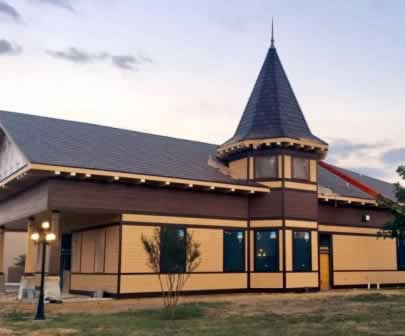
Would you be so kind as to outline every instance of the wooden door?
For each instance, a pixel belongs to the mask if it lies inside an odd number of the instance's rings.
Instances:
[[[330,270],[329,257],[329,253],[325,251],[321,251],[320,258],[320,289],[322,290],[326,290],[330,289]]]

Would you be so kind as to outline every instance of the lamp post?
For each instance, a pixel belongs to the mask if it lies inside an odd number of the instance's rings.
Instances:
[[[47,245],[53,242],[56,238],[55,234],[51,232],[51,225],[49,221],[42,222],[39,230],[31,235],[30,239],[41,245],[42,249],[41,272],[41,276],[40,291],[37,308],[37,312],[34,320],[45,320],[44,297],[45,274],[46,254],[46,249]]]

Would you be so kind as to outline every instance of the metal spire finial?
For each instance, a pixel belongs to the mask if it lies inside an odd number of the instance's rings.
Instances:
[[[274,39],[274,20],[272,17],[272,25],[271,40],[271,48],[274,48],[275,47],[274,42],[275,42]]]

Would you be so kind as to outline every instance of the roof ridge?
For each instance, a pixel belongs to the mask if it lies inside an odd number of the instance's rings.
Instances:
[[[51,120],[67,122],[77,124],[81,124],[96,127],[119,130],[124,131],[135,133],[143,135],[147,135],[170,139],[177,140],[194,143],[198,143],[208,145],[215,147],[219,145],[207,142],[182,138],[175,137],[171,136],[145,132],[134,130],[126,128],[122,128],[114,126],[110,126],[104,125],[88,122],[72,120],[61,118],[52,117],[40,115],[25,113],[12,111],[0,110],[0,113],[9,114],[19,115],[34,118],[41,118]]]

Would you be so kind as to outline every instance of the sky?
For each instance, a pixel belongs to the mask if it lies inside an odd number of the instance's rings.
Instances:
[[[202,1],[164,0],[147,1],[129,0],[0,0],[0,109],[86,122],[219,144],[233,136],[270,44],[271,21],[274,16],[276,46],[280,57],[312,132],[328,142],[330,146],[327,162],[393,182],[398,180],[395,170],[398,165],[405,164],[405,42],[405,2],[401,0],[379,1],[368,0],[340,1],[206,0]]]

